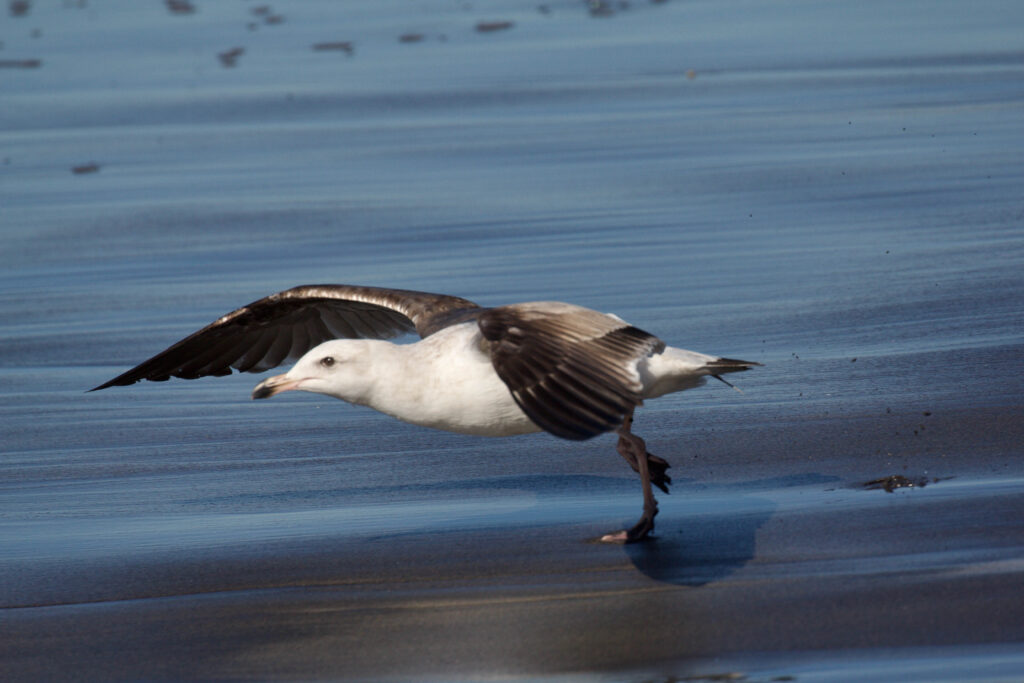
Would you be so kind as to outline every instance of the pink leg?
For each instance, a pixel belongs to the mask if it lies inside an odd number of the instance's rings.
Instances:
[[[633,416],[632,409],[626,416],[618,432],[619,436],[617,450],[633,469],[640,474],[644,501],[642,518],[631,529],[603,536],[601,540],[607,542],[634,542],[644,539],[654,528],[654,519],[658,512],[658,506],[652,490],[652,482],[667,493],[667,485],[672,481],[665,472],[669,463],[647,452],[644,440],[631,432]]]

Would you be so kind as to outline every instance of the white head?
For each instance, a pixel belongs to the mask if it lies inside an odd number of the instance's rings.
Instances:
[[[286,373],[270,377],[259,383],[252,392],[252,399],[268,398],[285,391],[298,390],[329,395],[352,403],[365,404],[369,393],[374,383],[372,368],[373,352],[370,347],[376,342],[368,340],[337,339],[322,343],[309,351]]]

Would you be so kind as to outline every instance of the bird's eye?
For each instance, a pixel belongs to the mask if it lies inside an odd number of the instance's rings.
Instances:
[[[320,364],[325,367],[330,367],[334,365],[335,361],[334,357],[330,356],[326,356],[320,360]]]

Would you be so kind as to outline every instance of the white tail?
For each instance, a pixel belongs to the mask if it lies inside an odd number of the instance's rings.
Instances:
[[[761,364],[754,362],[722,358],[678,348],[666,347],[662,353],[653,355],[641,361],[638,368],[643,386],[642,394],[644,398],[654,398],[670,393],[681,391],[703,385],[707,376],[712,376],[739,391],[735,386],[719,377],[721,374],[746,370]]]

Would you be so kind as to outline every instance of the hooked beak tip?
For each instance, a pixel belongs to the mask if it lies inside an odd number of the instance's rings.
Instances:
[[[259,383],[253,390],[251,397],[253,400],[269,398],[279,393],[297,388],[299,382],[291,379],[283,374],[270,377]]]

